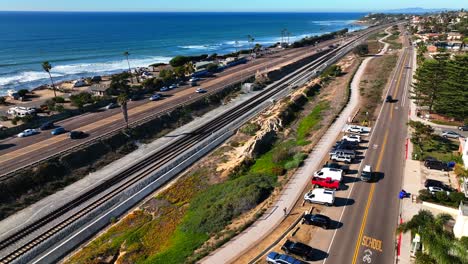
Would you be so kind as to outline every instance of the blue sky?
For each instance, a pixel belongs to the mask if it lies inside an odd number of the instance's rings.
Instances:
[[[467,0],[448,0],[444,1],[436,0],[0,0],[0,10],[7,11],[15,10],[28,11],[305,11],[369,11],[395,9],[411,7],[436,8],[458,8],[467,7]]]

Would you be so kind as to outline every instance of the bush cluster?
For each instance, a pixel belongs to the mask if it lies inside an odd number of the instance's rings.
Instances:
[[[428,190],[424,189],[419,191],[419,199],[423,201],[440,204],[446,206],[457,208],[460,204],[461,200],[467,202],[467,199],[463,193],[459,192],[451,192],[448,196],[446,192],[436,192],[433,196]]]

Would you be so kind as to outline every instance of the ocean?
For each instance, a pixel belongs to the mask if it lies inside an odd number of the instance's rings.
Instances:
[[[95,75],[102,75],[120,72],[128,68],[123,52],[127,50],[130,54],[130,63],[132,67],[142,67],[158,62],[167,62],[175,55],[223,54],[248,47],[247,35],[253,35],[256,44],[271,45],[281,40],[281,30],[286,29],[291,33],[290,42],[307,36],[323,34],[345,28],[357,30],[363,27],[351,24],[366,13],[117,13],[17,12],[0,12],[0,96],[10,89],[29,89],[48,83],[48,76],[41,68],[42,61],[49,61],[53,67],[51,73],[56,81],[68,80]]]

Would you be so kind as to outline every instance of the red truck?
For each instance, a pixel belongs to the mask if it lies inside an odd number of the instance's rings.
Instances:
[[[313,177],[312,180],[312,185],[316,185],[324,188],[331,189],[339,189],[340,183],[340,182],[336,180],[332,180],[330,177],[326,178]]]

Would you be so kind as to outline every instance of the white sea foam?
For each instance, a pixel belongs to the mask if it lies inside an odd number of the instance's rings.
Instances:
[[[89,76],[96,74],[107,74],[122,71],[129,68],[126,60],[114,60],[116,61],[89,63],[80,63],[60,65],[54,65],[51,71],[52,76],[59,81],[80,77]],[[47,73],[43,71],[26,71],[13,74],[9,74],[4,76],[0,76],[0,94],[5,94],[7,89],[15,88],[16,89],[20,89],[24,87],[29,88],[40,85],[42,83],[47,82],[49,77]],[[154,56],[156,57],[150,57],[138,59],[129,59],[131,67],[144,67],[157,62],[167,62],[172,58],[168,57]]]
[[[316,24],[314,25],[327,26],[344,25],[352,24],[355,20],[321,20],[319,21],[311,21],[308,23]]]

